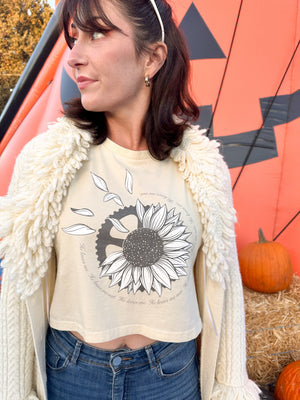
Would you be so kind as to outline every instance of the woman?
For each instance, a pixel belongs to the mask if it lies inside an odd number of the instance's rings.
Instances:
[[[18,158],[8,195],[1,200],[1,255],[5,269],[1,300],[1,399],[161,399],[166,400],[259,399],[259,389],[247,377],[245,365],[245,335],[242,290],[236,254],[234,228],[235,215],[232,207],[229,174],[215,143],[207,139],[203,131],[189,124],[198,117],[198,109],[188,93],[188,57],[182,38],[174,23],[169,5],[163,0],[89,0],[65,0],[61,8],[66,41],[71,49],[68,61],[82,97],[70,103],[65,116],[26,146]],[[197,336],[201,339],[200,374],[196,343]]]

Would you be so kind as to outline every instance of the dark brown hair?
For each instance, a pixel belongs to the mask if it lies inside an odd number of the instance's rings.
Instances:
[[[199,109],[189,94],[189,74],[190,68],[188,52],[183,36],[177,27],[172,17],[172,9],[165,0],[155,0],[165,28],[165,40],[168,50],[167,58],[163,66],[151,81],[152,90],[150,104],[143,123],[143,134],[145,138],[150,152],[155,159],[162,160],[168,157],[172,148],[177,147],[181,143],[184,131],[191,121],[196,121],[199,115]],[[132,22],[134,28],[136,53],[138,57],[148,49],[150,45],[161,40],[161,28],[151,2],[147,0],[111,0],[122,9],[124,15]],[[99,0],[64,0],[62,7],[62,21],[65,37],[69,47],[72,47],[72,39],[69,34],[69,25],[72,18],[79,29],[90,32],[108,30],[119,30],[104,13]],[[66,116],[73,120],[77,127],[90,131],[96,145],[102,143],[107,137],[106,115],[102,112],[91,112],[84,109],[79,98],[67,103]],[[95,19],[95,10],[98,17]]]

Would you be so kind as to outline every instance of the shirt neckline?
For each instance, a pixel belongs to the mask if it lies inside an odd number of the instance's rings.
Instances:
[[[103,147],[114,153],[127,158],[139,160],[152,158],[150,153],[149,150],[141,150],[137,151],[129,149],[119,145],[107,137],[106,139],[102,144]]]

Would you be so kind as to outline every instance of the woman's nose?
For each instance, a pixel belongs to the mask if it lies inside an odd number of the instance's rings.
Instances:
[[[67,61],[69,66],[72,68],[78,68],[79,66],[86,65],[87,63],[87,57],[85,53],[83,45],[78,41],[74,44],[74,45],[70,52],[69,56]]]

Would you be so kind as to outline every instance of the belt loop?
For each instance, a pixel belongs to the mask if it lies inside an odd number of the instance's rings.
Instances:
[[[78,340],[77,340],[71,360],[71,364],[76,364],[77,361],[80,354],[80,349],[81,351],[82,342]]]
[[[156,368],[157,366],[156,358],[151,345],[147,345],[146,347],[145,345],[145,350],[147,354],[148,359],[151,369]]]

